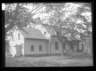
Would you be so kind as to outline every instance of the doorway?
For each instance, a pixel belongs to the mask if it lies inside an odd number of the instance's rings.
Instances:
[[[18,45],[16,48],[16,56],[21,56],[22,54],[22,45]]]

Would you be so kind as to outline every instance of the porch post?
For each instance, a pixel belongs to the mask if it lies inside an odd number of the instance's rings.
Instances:
[[[51,40],[49,40],[48,47],[48,54],[51,54]]]
[[[82,50],[82,42],[80,42],[79,45],[79,50]]]

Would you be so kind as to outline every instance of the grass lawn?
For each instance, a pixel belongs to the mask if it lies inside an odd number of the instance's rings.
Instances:
[[[92,56],[82,55],[67,55],[63,56],[50,56],[36,57],[17,57],[11,58],[13,57],[6,56],[5,62],[6,64],[5,63],[6,67],[53,67],[51,66],[56,67],[61,67],[65,66],[63,67],[68,66],[92,66],[93,64],[92,60]]]

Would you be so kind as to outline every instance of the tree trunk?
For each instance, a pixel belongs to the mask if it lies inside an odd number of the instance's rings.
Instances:
[[[62,43],[62,56],[64,56],[65,44],[66,43]]]
[[[66,50],[66,44],[70,45],[69,44],[69,43],[67,39],[66,39],[64,43],[62,43],[62,56],[63,56],[67,53],[65,52]]]
[[[63,43],[62,45],[62,54],[60,55],[64,56],[64,52]]]
[[[19,6],[19,4],[17,4],[14,17],[13,16],[12,21],[6,29],[5,27],[5,34],[12,28],[16,25],[18,24],[17,14],[18,15],[19,14],[18,10],[22,7]],[[6,23],[5,22],[5,24],[6,24]]]

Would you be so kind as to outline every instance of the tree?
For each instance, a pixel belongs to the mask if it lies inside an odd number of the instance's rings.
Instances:
[[[32,4],[26,3],[14,3],[12,4],[6,4],[5,9],[5,33],[6,33],[12,28],[17,25],[18,27],[23,26],[25,26],[29,24],[30,26],[30,22],[34,24],[35,22],[36,24],[36,20],[32,17],[35,15],[39,13],[42,13],[42,11],[40,11],[44,6],[41,4],[34,4],[30,3]]]
[[[79,41],[84,40],[85,37],[89,37],[87,36],[92,33],[91,15],[91,5],[86,3],[61,3],[63,4],[57,3],[59,4],[53,3],[55,4],[51,3],[46,4],[42,3],[33,3],[35,4],[31,3],[30,4],[28,3],[23,3],[19,4],[6,4],[5,17],[5,25],[7,25],[7,27],[5,27],[6,33],[14,26],[17,25],[18,27],[22,26],[31,25],[30,23],[35,24],[42,24],[46,23],[50,25],[50,27],[54,29],[56,31],[57,35],[57,37],[61,42],[64,48],[65,45],[64,44],[69,42],[75,40],[79,42]],[[45,15],[47,16],[44,16]]]
[[[85,4],[81,3],[66,3],[66,4],[58,6],[58,5],[54,7],[54,5],[50,4],[52,5],[48,4],[47,6],[49,7],[47,8],[51,10],[49,11],[53,13],[49,16],[51,17],[46,20],[48,20],[47,23],[50,23],[50,26],[55,29],[56,33],[57,33],[57,37],[61,42],[63,44],[67,43],[71,41],[72,41],[73,44],[73,40],[76,40],[76,43],[78,40],[78,42],[85,39],[85,37],[89,37],[87,36],[92,33],[92,29],[91,18],[91,9],[90,4],[84,3]],[[64,40],[65,38],[65,42]],[[64,48],[64,45],[63,46]]]
[[[34,19],[34,16],[38,14],[38,15],[46,10],[42,10],[44,6],[41,4],[26,3],[9,3],[11,4],[8,3],[6,4],[5,5],[5,42],[9,42],[10,38],[11,35],[12,37],[12,33],[15,31],[13,30],[14,26],[16,26],[20,28],[25,26],[29,26],[27,25],[31,26],[33,24],[37,24],[38,22],[37,23],[38,19]],[[8,46],[5,48],[10,48]]]

